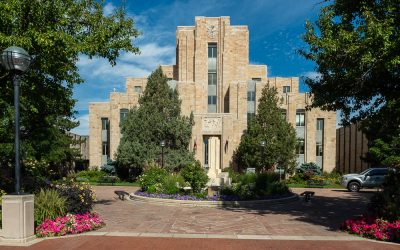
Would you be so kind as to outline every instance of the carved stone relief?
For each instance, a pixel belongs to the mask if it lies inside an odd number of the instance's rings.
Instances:
[[[222,131],[222,119],[218,117],[205,117],[202,122],[203,126],[203,132],[215,132]]]

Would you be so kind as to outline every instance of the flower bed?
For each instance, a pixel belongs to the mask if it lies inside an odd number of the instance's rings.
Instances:
[[[135,195],[152,198],[168,199],[183,200],[204,201],[238,201],[249,200],[247,199],[243,199],[236,195],[227,195],[211,196],[207,196],[203,198],[200,198],[193,195],[168,194],[163,194],[149,193],[140,191],[136,191]],[[272,195],[258,198],[257,200],[262,200],[273,199],[289,197],[293,194],[289,193],[288,194],[280,195]]]
[[[383,241],[400,242],[400,220],[398,220],[393,222],[389,222],[385,220],[373,217],[369,217],[363,216],[358,219],[352,219],[346,220],[341,226],[341,230],[364,237]]]
[[[97,229],[103,226],[104,224],[103,220],[96,214],[84,213],[86,214],[78,214],[74,215],[72,214],[68,214],[63,217],[59,217],[54,220],[46,220],[40,225],[36,229],[36,233],[37,237],[41,237],[62,236],[69,234],[76,234]]]

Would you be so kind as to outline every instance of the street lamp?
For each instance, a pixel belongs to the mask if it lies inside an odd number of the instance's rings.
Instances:
[[[19,116],[19,85],[20,79],[22,75],[28,68],[30,64],[31,59],[29,54],[23,49],[15,46],[11,46],[6,49],[2,52],[1,61],[4,67],[8,70],[13,72],[14,96],[15,120],[14,124],[15,126],[15,180],[16,178],[15,188],[16,194],[20,194],[20,168],[19,147],[20,149],[19,141],[20,137]]]
[[[162,140],[160,143],[160,145],[162,149],[162,168],[164,168],[164,154],[165,140]]]
[[[264,150],[266,143],[265,139],[264,141],[263,139],[260,143],[261,151],[261,161],[263,170],[265,168],[264,163]]]

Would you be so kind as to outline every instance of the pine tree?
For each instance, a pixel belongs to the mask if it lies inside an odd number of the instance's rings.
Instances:
[[[278,106],[279,100],[276,89],[266,85],[262,92],[255,118],[248,124],[248,129],[243,135],[236,153],[236,157],[239,167],[243,169],[251,167],[255,167],[260,172],[265,171],[277,165],[283,166],[290,169],[294,167],[295,163],[295,157],[296,135],[293,126],[286,121],[283,116],[281,110]],[[261,141],[265,141],[265,147],[261,146]]]
[[[139,106],[132,109],[125,120],[122,125],[122,136],[116,157],[119,166],[142,169],[149,164],[157,162],[161,163],[161,150],[160,142],[165,139],[164,156],[164,166],[170,170],[176,171],[194,161],[193,153],[188,151],[193,125],[193,116],[189,117],[181,116],[181,102],[177,91],[170,88],[167,83],[167,79],[159,66],[149,77],[146,88],[142,96],[139,100]]]

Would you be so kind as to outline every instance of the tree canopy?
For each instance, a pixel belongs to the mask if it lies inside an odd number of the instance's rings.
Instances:
[[[259,102],[256,116],[250,123],[247,130],[243,135],[235,155],[240,168],[245,168],[254,167],[259,171],[264,171],[273,167],[278,164],[287,168],[292,169],[295,165],[296,133],[292,125],[287,122],[284,117],[281,110],[278,106],[280,101],[277,95],[277,90],[266,85],[263,89]],[[261,141],[265,141],[265,146],[263,147],[260,145]]]
[[[306,82],[314,96],[313,107],[320,107],[326,110],[341,110],[343,114],[343,122],[365,119],[375,114],[388,103],[398,99],[400,95],[400,6],[398,0],[382,0],[356,1],[336,0],[323,7],[316,23],[306,22],[306,32],[303,37],[304,41],[308,44],[308,48],[299,51],[304,57],[316,63],[316,71],[321,75],[314,79],[308,78]]]
[[[104,1],[86,0],[54,0],[50,1],[28,0],[9,0],[0,2],[0,49],[3,50],[11,45],[23,47],[33,58],[30,68],[24,75],[21,81],[21,117],[23,157],[40,160],[44,158],[49,162],[55,164],[61,164],[73,157],[73,150],[69,149],[72,140],[64,133],[78,125],[73,121],[75,101],[72,97],[73,86],[83,82],[77,67],[79,56],[100,57],[107,58],[111,65],[115,65],[121,51],[139,53],[138,48],[133,45],[132,40],[140,34],[134,27],[133,19],[127,17],[123,6],[119,7],[111,15],[105,15],[103,8]],[[12,73],[0,66],[0,161],[2,167],[13,165],[12,155],[13,147],[13,94]]]
[[[122,136],[116,157],[119,166],[142,169],[154,161],[160,163],[162,150],[160,143],[163,139],[165,142],[164,155],[165,163],[165,167],[175,171],[194,162],[194,156],[188,149],[191,137],[192,129],[194,124],[193,117],[187,117],[181,116],[181,102],[177,91],[172,89],[168,86],[167,79],[159,66],[149,77],[143,94],[139,100],[139,106],[132,109],[122,124],[121,130]]]

